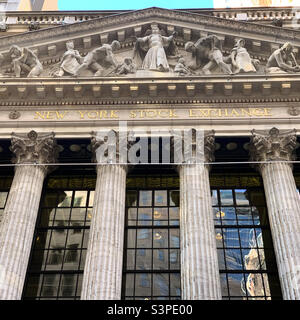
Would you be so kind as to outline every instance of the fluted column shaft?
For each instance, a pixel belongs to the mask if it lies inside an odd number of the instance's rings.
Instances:
[[[180,178],[180,226],[181,248],[181,277],[182,299],[187,300],[216,300],[221,299],[221,292],[217,253],[213,219],[212,206],[209,179],[209,171],[208,167],[202,164],[195,164],[193,165],[182,165],[179,170]]]
[[[29,166],[25,166],[17,167],[6,205],[0,231],[0,300],[19,300],[21,297],[33,238],[35,225],[38,211],[45,174],[45,170],[41,167]]]
[[[58,149],[54,137],[54,133],[38,135],[35,131],[31,131],[27,136],[12,134],[12,142],[11,151],[15,154],[14,162],[18,164],[16,168],[14,177],[5,208],[0,228],[0,300],[17,300],[21,299],[22,292],[28,264],[39,206],[43,186],[43,182],[48,169],[46,164],[53,163],[56,158]],[[33,165],[33,163],[39,164],[41,165]]]
[[[285,131],[280,131],[276,128],[270,129],[272,130],[260,132],[252,130],[250,149],[251,160],[258,161],[254,166],[259,170],[262,176],[268,210],[268,214],[277,264],[282,293],[285,300],[300,300],[300,201],[292,171],[292,165],[289,161],[295,159],[295,150],[297,139],[295,130]]]
[[[300,300],[300,210],[300,199],[296,187],[295,182],[290,165],[284,162],[263,165],[261,168],[268,210],[269,217],[277,264],[283,297],[286,300]]]
[[[96,185],[94,203],[88,248],[84,272],[81,297],[82,300],[116,300],[121,299],[121,293],[122,273],[125,212],[126,171],[126,166],[122,165],[115,164],[111,165],[98,165],[97,170],[97,181]]]
[[[218,300],[222,298],[214,227],[212,202],[211,197],[209,178],[209,165],[206,164],[214,160],[214,152],[215,148],[214,139],[214,131],[207,132],[190,129],[190,130],[174,136],[173,144],[175,154],[180,160],[180,154],[183,154],[183,163],[178,168],[180,179],[180,237],[181,259],[181,296],[183,300]]]

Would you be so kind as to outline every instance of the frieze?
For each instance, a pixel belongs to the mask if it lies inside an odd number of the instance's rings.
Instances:
[[[144,120],[154,121],[159,120],[177,120],[214,119],[229,119],[266,118],[281,117],[281,109],[255,106],[251,107],[210,107],[196,106],[184,108],[180,107],[174,108],[170,106],[155,108],[144,107],[140,108],[121,108],[114,106],[103,108],[91,107],[87,109],[82,109],[79,107],[64,109],[45,109],[21,111],[13,111],[18,113],[18,118],[9,118],[13,120],[18,119],[18,121],[53,121],[57,122],[66,121],[104,120],[102,121],[111,120],[137,121]],[[0,121],[2,120],[0,116]]]
[[[294,106],[293,106],[291,107],[287,110],[287,112],[288,114],[294,116],[298,116],[300,113],[300,109]]]

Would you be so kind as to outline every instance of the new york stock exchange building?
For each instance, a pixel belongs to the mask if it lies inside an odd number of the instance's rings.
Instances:
[[[7,300],[238,300],[300,300],[300,295],[300,157],[299,139],[300,125],[300,29],[296,27],[299,15],[296,9],[288,8],[193,10],[167,10],[160,7],[133,11],[88,13],[68,12],[7,12],[0,39],[0,218],[0,300]]]

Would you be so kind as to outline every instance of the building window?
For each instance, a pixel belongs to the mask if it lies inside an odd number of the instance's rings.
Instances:
[[[34,238],[33,250],[31,257],[24,291],[23,295],[24,299],[53,300],[80,299],[81,287],[84,266],[88,241],[94,194],[94,187],[95,179],[73,177],[69,178],[62,177],[60,178],[50,178],[47,183],[47,187],[42,198],[39,217]]]
[[[281,299],[281,292],[270,230],[267,215],[267,211],[261,179],[258,175],[231,175],[225,176],[215,175],[211,177],[213,212],[223,299],[259,300],[272,299]],[[128,299],[180,299],[180,263],[179,240],[179,177],[130,177],[127,184],[125,250],[123,288],[123,298]],[[172,195],[176,195],[176,201],[172,200]],[[176,235],[171,242],[172,233]],[[162,246],[157,249],[160,240]]]
[[[213,174],[210,180],[212,189],[213,215],[218,254],[223,299],[281,299],[281,294],[261,178],[253,175],[230,175],[226,177]],[[180,299],[181,294],[180,281],[179,197],[179,176],[143,176],[132,176],[127,178],[126,213],[122,294],[122,299]],[[96,177],[66,177],[48,178],[42,199],[27,276],[22,298],[44,300],[55,299],[80,299],[81,285],[87,247]],[[0,200],[5,203],[8,191]]]
[[[127,182],[126,207],[125,252],[124,257],[123,292],[123,298],[128,300],[169,299],[180,299],[180,252],[179,229],[179,202],[178,177],[172,177],[153,176],[149,177],[128,177]]]
[[[234,179],[234,177],[228,177],[226,187],[226,179],[221,178],[221,188],[212,187],[212,192],[213,212],[219,264],[223,300],[260,300],[281,299],[281,293],[271,234],[267,214],[267,209],[260,177],[239,177],[237,176],[235,180],[236,187],[228,187]],[[213,180],[217,185],[218,178],[214,177]],[[243,181],[249,183],[244,183],[244,189],[241,183]]]

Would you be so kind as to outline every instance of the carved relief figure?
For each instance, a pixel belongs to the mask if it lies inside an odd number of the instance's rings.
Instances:
[[[116,69],[118,66],[118,64],[113,53],[113,51],[120,49],[120,45],[119,41],[115,40],[110,44],[104,44],[100,47],[93,50],[86,55],[83,59],[83,63],[79,66],[75,72],[75,76],[78,76],[83,70],[90,69],[95,71],[94,76],[103,76],[104,70],[112,66]]]
[[[174,69],[174,72],[178,75],[180,76],[189,75],[193,73],[185,64],[185,62],[184,58],[180,58],[177,63]]]
[[[35,54],[34,52],[27,48],[22,49],[15,45],[14,45],[10,48],[9,53],[10,57],[11,56],[14,72],[16,77],[20,77],[22,71],[24,72],[28,72],[27,78],[28,77],[38,77],[41,73],[43,71],[43,67],[39,60]]]
[[[233,72],[235,73],[250,72],[255,72],[257,71],[256,66],[260,63],[259,60],[251,58],[246,48],[245,47],[245,40],[243,39],[237,39],[236,42],[235,47],[232,49],[231,54],[231,61],[233,68]]]
[[[175,31],[171,36],[167,37],[161,35],[158,25],[154,24],[150,27],[152,28],[152,33],[142,38],[137,38],[136,41],[133,55],[133,59],[136,63],[138,67],[141,67],[141,69],[156,71],[165,72],[169,72],[169,65],[167,59],[167,55],[171,55],[175,56],[177,48],[173,40],[176,33]]]
[[[300,67],[297,62],[293,53],[293,46],[288,42],[286,42],[282,47],[274,51],[267,61],[266,70],[266,71],[271,73],[286,72],[300,72]]]
[[[187,42],[185,45],[185,50],[192,53],[192,57],[196,58],[196,68],[202,67],[203,74],[211,74],[211,70],[218,66],[223,73],[228,74],[232,74],[231,67],[226,63],[228,59],[224,58],[222,53],[221,42],[217,36],[213,35],[210,35],[199,39],[195,44],[192,42]]]
[[[81,63],[83,59],[77,50],[74,50],[74,45],[73,41],[67,41],[66,46],[67,50],[62,57],[62,58],[57,76],[62,76],[66,73],[71,75],[75,75],[76,71],[80,66]]]
[[[135,73],[136,71],[136,66],[133,62],[131,58],[125,58],[123,63],[118,69],[116,73],[120,75],[123,74]]]

